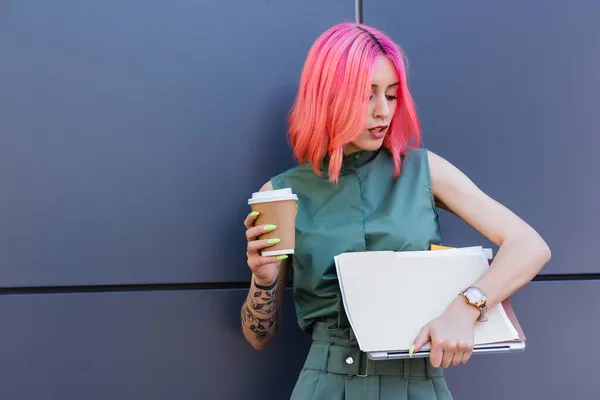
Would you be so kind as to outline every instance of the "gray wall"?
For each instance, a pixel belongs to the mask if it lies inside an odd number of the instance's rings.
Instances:
[[[592,184],[600,179],[600,158],[595,154],[600,145],[600,115],[597,111],[600,100],[600,24],[600,2],[593,0],[550,0],[486,2],[459,0],[450,2],[427,0],[415,2],[380,0],[365,0],[364,19],[392,36],[404,48],[410,63],[410,84],[422,121],[425,146],[454,162],[485,191],[527,220],[544,236],[553,249],[552,263],[547,266],[544,273],[600,273],[600,265],[594,258],[600,215],[596,208],[600,195],[600,186]],[[482,237],[446,215],[442,221],[446,240],[456,246],[481,241]]]
[[[58,0],[51,2],[25,0],[3,2],[0,14],[0,306],[0,385],[3,399],[262,399],[287,399],[302,364],[310,340],[298,330],[289,290],[282,332],[271,349],[257,353],[244,342],[239,326],[239,310],[250,274],[244,260],[243,216],[247,213],[246,197],[270,177],[293,164],[285,139],[285,120],[308,48],[321,32],[339,21],[355,19],[353,0],[171,2]],[[600,268],[594,256],[595,228],[600,222],[594,206],[598,199],[599,158],[595,157],[600,119],[592,110],[600,99],[599,5],[592,0],[485,3],[467,2],[364,0],[364,21],[386,31],[405,48],[411,64],[410,83],[423,121],[425,145],[456,163],[485,190],[537,227],[553,248],[553,259],[541,278],[558,281],[532,283],[515,295],[514,303],[530,342],[524,354],[474,358],[468,365],[448,370],[448,381],[457,399],[480,399],[487,383],[486,399],[597,398],[600,394],[592,376],[600,351],[594,339],[600,336],[600,314],[592,312],[600,301],[600,280],[571,281],[586,273],[585,279],[600,277]],[[443,231],[448,244],[488,243],[462,223],[442,212]]]

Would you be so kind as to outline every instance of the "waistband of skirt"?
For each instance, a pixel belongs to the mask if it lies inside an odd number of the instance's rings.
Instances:
[[[313,326],[313,341],[304,365],[305,369],[321,371],[323,373],[330,373],[342,375],[365,377],[371,375],[400,376],[406,379],[427,379],[443,377],[443,368],[435,368],[431,366],[428,358],[424,358],[389,360],[371,360],[366,353],[360,350],[347,335],[343,335],[335,328],[335,324],[318,323]]]

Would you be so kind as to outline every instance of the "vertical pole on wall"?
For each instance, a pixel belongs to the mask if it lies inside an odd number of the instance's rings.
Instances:
[[[356,23],[363,23],[363,4],[362,0],[355,0],[355,19]]]

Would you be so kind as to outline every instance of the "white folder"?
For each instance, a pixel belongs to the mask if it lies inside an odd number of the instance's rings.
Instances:
[[[488,257],[484,248],[478,247],[470,247],[433,251],[413,251],[409,252],[375,251],[344,253],[334,257],[345,310],[361,350],[368,353],[371,359],[405,358],[416,337],[423,326],[441,314],[463,289],[471,285],[484,274],[488,266]],[[522,351],[525,347],[525,337],[509,302],[504,302],[487,311],[487,321],[474,323],[474,353],[505,352]],[[429,355],[430,346],[426,345],[415,357],[421,357]],[[509,306],[508,314],[505,305]]]

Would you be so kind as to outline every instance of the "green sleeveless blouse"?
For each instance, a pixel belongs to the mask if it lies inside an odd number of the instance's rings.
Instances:
[[[291,257],[294,300],[300,329],[310,331],[314,322],[321,321],[336,323],[338,328],[347,329],[349,325],[344,309],[340,293],[334,261],[334,256],[344,252],[385,250],[402,251],[426,250],[433,244],[441,244],[441,235],[431,186],[427,150],[420,148],[410,149],[402,159],[401,174],[397,179],[393,174],[394,167],[392,155],[384,148],[377,151],[360,151],[345,157],[337,185],[328,181],[327,158],[323,163],[321,176],[316,175],[309,164],[299,165],[271,178],[274,189],[291,188],[298,197],[298,211],[296,219],[296,253]]]

